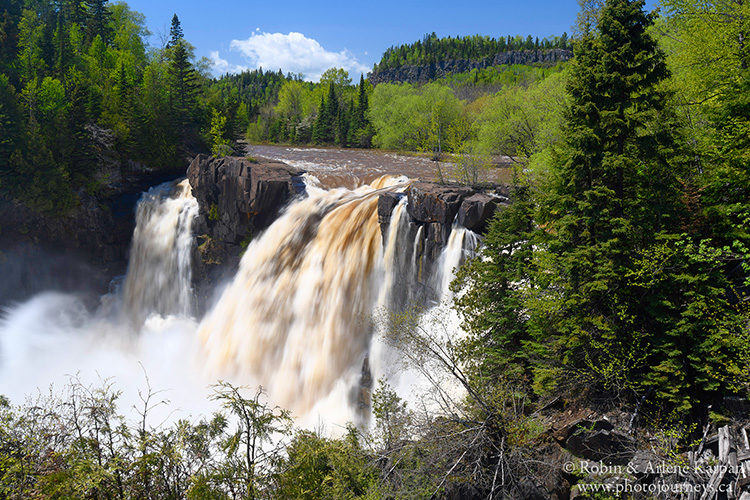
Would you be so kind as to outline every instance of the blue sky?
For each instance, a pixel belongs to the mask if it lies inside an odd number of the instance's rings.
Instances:
[[[376,2],[339,1],[329,2],[286,0],[282,2],[248,0],[180,1],[128,0],[129,7],[146,15],[147,25],[153,34],[151,44],[160,45],[160,36],[166,36],[173,13],[177,13],[181,21],[186,39],[196,47],[196,56],[212,58],[216,74],[261,66],[265,69],[304,73],[307,79],[316,80],[320,73],[331,66],[345,67],[355,79],[362,72],[367,72],[389,46],[416,41],[426,33],[434,31],[440,36],[480,34],[494,36],[516,35],[551,36],[571,31],[578,9],[577,0],[498,0],[494,1],[460,0],[435,0],[428,2],[417,2],[406,0],[383,0]]]

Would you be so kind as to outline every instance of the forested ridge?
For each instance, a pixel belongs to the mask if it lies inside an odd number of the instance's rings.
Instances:
[[[257,70],[215,81],[210,75],[208,60],[195,61],[191,44],[184,38],[179,18],[173,16],[169,36],[162,47],[148,46],[144,16],[129,9],[126,4],[97,1],[28,2],[12,0],[2,5],[0,69],[0,134],[2,141],[0,152],[0,180],[4,194],[24,200],[31,208],[48,213],[64,213],[76,206],[79,190],[94,193],[117,180],[97,175],[97,150],[103,148],[99,136],[110,137],[121,164],[144,171],[181,170],[195,153],[231,144],[247,123],[247,115],[275,96],[281,83],[288,78],[278,73]]]
[[[511,36],[496,38],[478,35],[462,37],[451,37],[439,38],[434,32],[424,36],[422,40],[409,44],[405,44],[391,47],[384,52],[380,62],[375,64],[373,71],[376,72],[408,65],[430,65],[442,61],[459,60],[480,61],[494,58],[498,53],[514,51],[562,49],[567,51],[570,47],[567,32],[558,37],[540,39],[529,35],[525,38],[518,36]]]
[[[120,4],[107,7],[91,1],[80,12],[61,2],[27,10],[13,2],[4,18],[0,86],[0,153],[5,160],[1,189],[42,206],[46,195],[68,193],[89,182],[88,122],[111,128],[124,155],[165,166],[195,143],[223,154],[243,131],[251,141],[328,144],[448,153],[475,171],[493,168],[491,157],[504,156],[512,163],[511,201],[491,221],[478,256],[458,270],[453,308],[467,335],[445,340],[446,317],[425,324],[418,310],[390,311],[382,321],[408,366],[432,380],[430,403],[410,406],[381,380],[371,393],[372,426],[348,427],[341,438],[293,428],[288,413],[268,405],[261,394],[219,383],[213,396],[222,411],[204,419],[154,427],[146,425],[152,399],[144,399],[141,423],[127,423],[118,411],[116,388],[88,388],[74,380],[68,392],[18,406],[0,399],[0,494],[8,498],[569,498],[576,483],[687,484],[740,484],[739,475],[705,476],[694,474],[590,475],[581,466],[587,461],[628,465],[636,458],[677,466],[717,463],[705,437],[719,425],[747,426],[750,385],[750,204],[750,46],[750,4],[742,1],[660,0],[658,12],[647,13],[644,0],[583,1],[575,38],[563,42],[575,51],[571,62],[548,68],[521,66],[479,69],[420,85],[353,83],[345,70],[331,68],[316,85],[297,76],[257,70],[212,81],[193,62],[176,17],[168,46],[148,51],[142,43],[143,19]],[[435,44],[436,56],[482,57],[502,44],[538,42],[472,37],[444,41],[432,37],[385,53],[381,66],[429,59],[424,44]],[[479,185],[476,174],[447,180]],[[589,498],[622,497],[602,490]],[[457,399],[447,380],[462,387]]]

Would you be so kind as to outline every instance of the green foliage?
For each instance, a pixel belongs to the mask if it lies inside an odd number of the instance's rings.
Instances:
[[[231,145],[231,141],[228,136],[227,125],[227,121],[226,117],[222,115],[216,109],[212,109],[212,115],[211,124],[209,132],[212,155],[217,156],[230,156],[232,151]]]
[[[423,39],[414,43],[391,47],[385,51],[380,62],[375,65],[374,71],[397,68],[407,65],[434,65],[440,62],[454,60],[482,61],[493,58],[499,53],[508,51],[527,50],[547,50],[556,48],[567,49],[567,33],[560,37],[533,41],[530,35],[525,39],[519,36],[494,38],[477,35],[462,37],[455,37],[438,38],[435,33],[424,35]]]
[[[360,443],[359,431],[352,427],[348,427],[344,439],[327,439],[315,433],[307,431],[298,432],[286,449],[287,457],[281,465],[282,472],[279,477],[277,494],[279,498],[312,499],[370,499],[381,498],[378,489],[379,472]]]
[[[680,132],[665,56],[649,33],[653,17],[643,12],[643,1],[609,0],[595,13],[596,26],[582,33],[569,74],[558,73],[524,90],[503,90],[487,105],[478,138],[490,151],[508,153],[532,166],[515,177],[523,187],[515,192],[515,202],[491,223],[482,255],[459,273],[459,283],[469,287],[456,301],[470,334],[462,346],[472,376],[489,384],[508,382],[543,397],[562,393],[578,399],[600,394],[633,400],[647,395],[652,415],[665,419],[701,412],[707,403],[717,403],[724,394],[744,393],[750,381],[742,371],[748,364],[746,313],[741,306],[744,283],[744,245],[731,247],[733,240],[743,240],[746,220],[743,165],[746,148],[744,130],[746,91],[729,93],[716,127],[721,161],[700,177],[690,167],[691,136]],[[701,223],[703,213],[714,220]],[[565,97],[559,90],[566,81]],[[704,193],[697,202],[695,191]]]
[[[107,129],[114,134],[114,146],[121,159],[139,160],[154,168],[173,168],[183,161],[185,150],[202,150],[200,129],[208,136],[211,114],[203,109],[197,93],[201,82],[191,63],[192,50],[185,40],[168,49],[147,51],[145,18],[122,3],[112,5],[103,0],[80,2],[55,2],[44,0],[27,4],[23,11],[15,1],[2,10],[2,37],[9,42],[3,45],[1,66],[3,71],[1,116],[5,123],[12,121],[14,130],[0,148],[3,156],[3,188],[8,195],[22,199],[33,209],[62,214],[76,205],[76,193],[98,175],[95,150],[106,146],[96,143],[96,130]]]
[[[565,87],[568,76],[567,72],[557,72],[542,80],[527,87],[511,87],[503,89],[482,103],[476,117],[478,126],[477,141],[480,149],[490,154],[508,156],[522,163],[526,163],[535,153],[562,143],[562,129],[566,99]]]
[[[385,148],[443,152],[458,152],[472,131],[464,112],[465,103],[456,97],[450,88],[437,84],[428,84],[422,87],[416,87],[410,84],[380,84],[375,89],[371,97],[369,117],[376,133],[372,140],[377,146]]]

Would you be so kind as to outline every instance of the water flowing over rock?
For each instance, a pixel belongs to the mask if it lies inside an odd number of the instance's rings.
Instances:
[[[379,284],[376,270],[383,255],[377,213],[378,191],[401,181],[385,177],[369,185],[356,190],[338,189],[317,192],[293,204],[262,236],[251,243],[244,255],[237,275],[216,306],[202,322],[199,333],[205,344],[208,364],[220,370],[245,373],[267,385],[273,397],[287,407],[305,411],[330,391],[343,374],[361,367],[371,329],[370,317]]]
[[[403,196],[407,198],[406,209],[408,216],[408,233],[418,240],[411,246],[418,255],[414,257],[417,269],[417,287],[422,289],[421,296],[426,300],[439,300],[442,282],[436,282],[434,277],[440,272],[441,266],[440,259],[447,246],[455,228],[464,228],[472,232],[482,233],[486,228],[488,221],[497,210],[508,203],[509,188],[505,186],[493,186],[484,192],[466,186],[446,185],[423,182],[412,182],[404,193],[381,193],[378,202],[378,216],[384,241],[387,241],[391,217]]]
[[[128,268],[123,293],[124,311],[137,326],[150,314],[179,314],[188,317],[192,311],[192,226],[198,212],[198,203],[191,193],[191,188],[186,179],[177,184],[169,183],[155,187],[144,194],[138,205]]]
[[[305,418],[326,418],[342,424],[366,416],[372,380],[383,374],[384,361],[373,349],[373,339],[378,335],[377,310],[400,311],[415,306],[421,310],[433,308],[445,297],[456,267],[475,251],[480,238],[457,222],[462,205],[483,217],[495,206],[472,189],[413,183],[405,177],[385,176],[355,189],[323,189],[314,177],[281,164],[235,158],[219,159],[198,156],[191,166],[189,179],[152,188],[138,202],[127,273],[121,286],[114,286],[97,308],[82,305],[74,296],[49,296],[10,309],[0,331],[12,331],[10,346],[0,338],[0,352],[18,352],[13,369],[35,374],[36,385],[48,374],[74,373],[77,366],[102,366],[101,375],[106,377],[110,367],[118,373],[131,373],[139,359],[150,359],[149,376],[156,371],[155,387],[173,387],[190,374],[190,388],[205,387],[217,378],[266,387],[273,401]],[[206,315],[195,305],[195,247],[211,238],[238,252],[249,242],[233,279],[216,297]],[[163,356],[151,356],[153,338],[166,339]],[[52,329],[58,313],[67,319]],[[69,344],[77,350],[59,357]],[[37,359],[46,361],[45,371],[35,365]],[[0,376],[11,377],[12,372],[0,367]],[[40,325],[33,335],[23,333]]]
[[[202,268],[196,271],[202,279],[208,279],[217,267],[228,264],[231,269],[235,268],[242,250],[253,237],[271,224],[294,196],[305,191],[301,171],[282,163],[270,160],[252,160],[234,157],[217,158],[198,154],[188,168],[188,179],[200,207],[195,233],[201,238],[200,247]]]

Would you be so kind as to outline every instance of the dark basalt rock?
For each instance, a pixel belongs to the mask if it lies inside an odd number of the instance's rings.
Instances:
[[[449,241],[454,222],[480,234],[486,229],[487,222],[500,207],[508,203],[509,187],[497,185],[480,189],[457,185],[444,185],[426,182],[414,182],[405,190],[408,198],[407,210],[410,225],[409,236],[410,242],[419,233],[418,241],[414,241],[412,251],[419,260],[418,285],[425,289],[426,297],[430,297],[430,290],[435,289],[437,284],[428,281],[430,276],[434,276],[441,253]],[[378,200],[378,217],[383,238],[385,245],[393,210],[403,195],[394,193],[381,193]]]
[[[464,227],[475,232],[480,232],[484,230],[488,221],[495,212],[501,199],[497,196],[491,196],[486,194],[478,193],[463,200],[459,209],[457,222]]]
[[[613,464],[625,465],[632,459],[636,448],[634,438],[620,431],[616,430],[610,421],[603,419],[593,421],[582,419],[558,431],[555,437],[567,450],[577,456],[594,461],[602,461]]]
[[[391,215],[392,212],[403,196],[402,194],[398,193],[387,192],[380,195],[378,199],[378,219],[380,224],[389,224]]]
[[[200,207],[198,226],[198,230],[221,242],[231,245],[238,245],[248,237],[265,228],[273,222],[282,208],[286,205],[297,192],[299,183],[294,179],[303,173],[281,162],[266,160],[256,163],[246,159],[235,157],[216,158],[198,154],[189,166],[187,174],[191,187]]]
[[[239,261],[242,251],[252,238],[271,224],[294,196],[304,191],[304,185],[300,177],[303,172],[281,162],[263,159],[251,160],[238,157],[227,157],[217,158],[202,154],[195,157],[187,172],[193,195],[199,202],[199,215],[194,227],[198,240],[198,252],[196,278],[200,281],[212,282],[212,277],[220,278],[216,273],[232,273]]]
[[[410,186],[407,193],[408,199],[407,211],[414,220],[423,223],[451,224],[459,210],[462,201],[474,192],[471,188],[459,186],[448,186],[422,182],[416,182]]]

